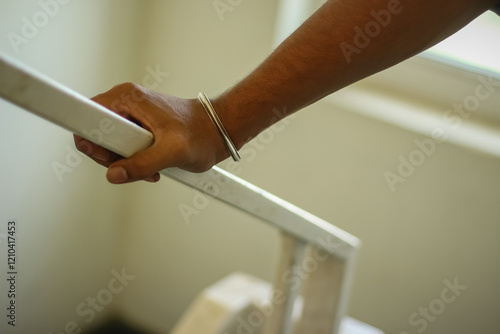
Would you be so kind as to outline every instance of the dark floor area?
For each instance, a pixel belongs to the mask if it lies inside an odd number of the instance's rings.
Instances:
[[[124,321],[120,319],[114,319],[109,321],[104,325],[85,332],[85,334],[151,334],[149,333],[138,329],[131,326]]]

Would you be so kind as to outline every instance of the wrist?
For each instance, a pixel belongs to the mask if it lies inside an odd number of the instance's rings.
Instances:
[[[198,129],[193,134],[193,140],[196,144],[191,147],[198,147],[203,153],[199,156],[205,156],[201,159],[206,159],[208,168],[228,158],[230,155],[216,127],[205,110],[203,106],[197,98],[189,99],[192,120],[197,124],[194,128]]]
[[[228,100],[225,96],[220,96],[211,100],[211,101],[214,108],[219,117],[220,120],[226,130],[227,133],[234,145],[238,151],[248,140],[249,135],[246,130],[245,126],[241,120],[240,116],[238,115],[241,110],[239,110],[237,104]]]
[[[231,139],[225,127],[221,121],[218,114],[214,108],[212,103],[206,94],[201,91],[198,95],[198,99],[207,114],[216,128],[223,141],[226,148],[235,162],[239,162],[241,158],[237,148]]]

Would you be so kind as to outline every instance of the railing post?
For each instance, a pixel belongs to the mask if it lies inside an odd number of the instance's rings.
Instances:
[[[309,254],[310,264],[304,263],[304,267],[308,273],[308,277],[304,281],[302,290],[303,304],[302,316],[298,321],[296,330],[293,334],[333,334],[337,333],[344,314],[341,303],[344,281],[346,265],[344,261],[332,255],[325,252],[319,257],[313,255],[318,252],[318,248],[310,248]]]
[[[306,243],[282,231],[281,236],[281,245],[279,261],[273,286],[273,300],[278,301],[274,307],[272,315],[268,318],[264,327],[263,334],[292,334],[294,330],[292,318],[295,302],[300,292],[301,280],[294,269],[302,263],[306,249]]]

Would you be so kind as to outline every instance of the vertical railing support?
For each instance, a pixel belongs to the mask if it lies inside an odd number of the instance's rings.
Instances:
[[[281,246],[278,265],[273,286],[273,292],[276,297],[274,299],[280,301],[275,306],[273,314],[268,318],[263,330],[263,334],[293,334],[293,319],[292,319],[295,303],[300,291],[301,279],[297,274],[296,268],[302,263],[307,248],[306,243],[286,233],[281,233]]]

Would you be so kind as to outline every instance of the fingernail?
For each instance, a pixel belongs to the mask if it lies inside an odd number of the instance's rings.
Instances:
[[[151,183],[155,183],[159,181],[160,178],[159,175],[154,175],[152,176],[151,176],[145,179],[144,180]]]
[[[107,174],[107,179],[112,183],[123,183],[127,181],[128,177],[126,170],[122,167],[113,167],[108,169]]]
[[[102,151],[96,150],[96,152],[92,155],[97,159],[103,161],[108,161],[110,156],[108,151]]]

